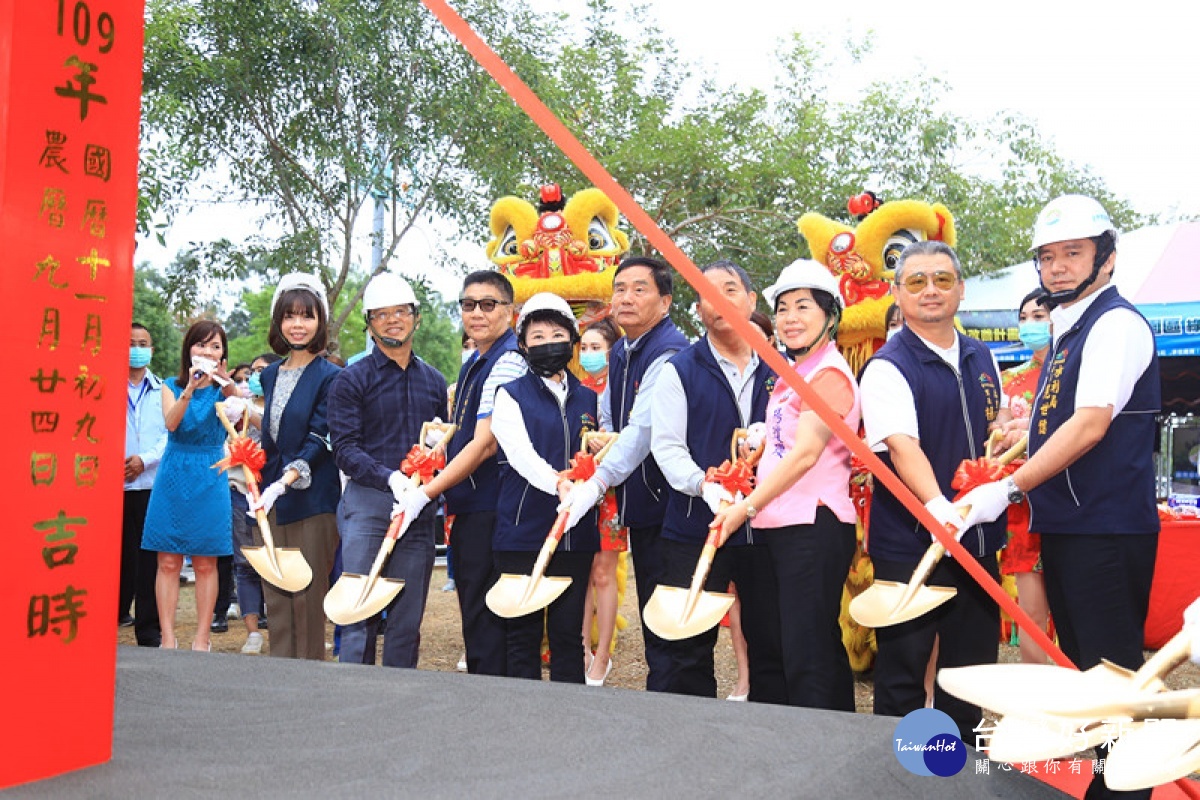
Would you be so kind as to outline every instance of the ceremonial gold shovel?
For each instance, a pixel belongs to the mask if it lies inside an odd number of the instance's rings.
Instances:
[[[1124,734],[1110,750],[1105,765],[1105,782],[1109,788],[1118,791],[1129,791],[1153,787],[1183,778],[1200,769],[1200,718],[1178,719],[1159,714],[1159,721]],[[1200,716],[1200,700],[1196,690],[1191,690],[1187,713],[1190,718]]]
[[[488,608],[498,616],[508,619],[524,616],[549,606],[571,585],[572,579],[568,577],[545,576],[545,570],[564,533],[569,513],[569,509],[559,512],[540,550],[530,575],[504,573],[485,595],[485,602]],[[597,434],[607,438],[607,442],[594,458],[595,463],[600,462],[617,439],[606,434]],[[582,441],[583,451],[587,451],[589,441],[594,434],[585,434]],[[583,481],[576,480],[576,486]]]
[[[296,592],[303,590],[311,583],[313,571],[298,548],[275,547],[267,514],[260,508],[254,514],[264,544],[260,546],[247,546],[240,548],[247,560],[260,577],[283,591]],[[257,483],[249,466],[241,464],[249,498],[256,500],[259,496]],[[215,407],[218,416],[231,437],[235,440],[246,436],[237,432],[227,417],[222,403],[217,403]]]
[[[929,612],[953,598],[957,592],[954,587],[926,586],[925,582],[947,551],[940,541],[935,541],[929,547],[918,564],[908,584],[893,581],[877,580],[849,603],[849,613],[856,622],[866,627],[877,628],[900,624],[917,618]],[[1024,453],[1027,440],[1023,439],[998,458],[999,464],[1006,465]]]
[[[689,588],[657,585],[642,613],[643,623],[653,632],[663,639],[674,641],[698,635],[718,625],[736,599],[732,593],[704,591],[703,587],[709,573],[719,545],[720,527],[711,526],[694,571]],[[736,460],[738,439],[748,433],[743,429],[738,429],[733,435],[732,454]],[[762,447],[758,447],[746,461],[752,468],[761,456]],[[723,502],[721,506],[722,510],[729,505]]]
[[[1014,762],[1059,758],[1140,729],[1142,719],[1195,713],[1198,707],[1176,693],[1159,693],[1163,686],[1161,678],[1189,656],[1192,637],[1185,631],[1178,634],[1135,672],[1106,661],[1083,672],[1053,665],[993,664],[940,670],[937,680],[943,689],[961,699],[1005,715],[995,729],[988,748],[989,756],[997,761]]]
[[[326,594],[323,605],[326,616],[337,625],[349,625],[367,619],[380,612],[390,604],[405,586],[404,580],[384,577],[380,574],[399,538],[404,515],[400,514],[392,519],[376,557],[367,575],[344,572]],[[450,440],[456,428],[453,424],[428,422],[423,425],[420,435],[420,443],[424,443],[430,430],[440,430],[445,432],[438,446],[442,446]],[[414,470],[409,478],[414,487],[421,485],[421,473]]]

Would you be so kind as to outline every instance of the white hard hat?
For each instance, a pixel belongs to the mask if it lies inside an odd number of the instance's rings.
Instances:
[[[415,309],[419,306],[412,288],[405,280],[390,272],[382,272],[371,279],[364,292],[363,299],[363,308],[366,313],[376,309],[402,305],[412,305]]]
[[[280,297],[286,292],[292,290],[305,290],[316,296],[325,312],[325,319],[329,319],[329,309],[324,287],[319,278],[313,275],[302,273],[290,273],[281,277],[273,295],[271,305],[271,313],[273,317]]]
[[[1048,203],[1037,216],[1034,226],[1031,248],[1034,252],[1043,245],[1065,241],[1091,238],[1110,231],[1116,236],[1117,230],[1107,212],[1095,199],[1080,195],[1063,195]]]
[[[525,302],[520,311],[515,328],[518,339],[520,338],[525,324],[530,314],[536,311],[551,311],[556,312],[564,318],[564,322],[568,322],[572,332],[578,335],[578,324],[575,316],[568,302],[556,294],[545,292],[533,295]]]
[[[792,290],[805,288],[825,291],[832,296],[839,307],[844,309],[845,305],[836,279],[825,266],[811,259],[798,259],[782,270],[775,283],[765,289],[763,293],[769,305],[774,308],[779,296]]]

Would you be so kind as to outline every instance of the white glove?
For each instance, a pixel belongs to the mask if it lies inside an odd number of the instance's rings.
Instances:
[[[255,512],[261,509],[264,514],[269,513],[278,499],[287,492],[287,487],[282,480],[273,482],[262,491],[257,499],[249,499],[248,506],[249,506],[248,515],[252,517],[256,515]]]
[[[702,484],[701,496],[714,515],[720,512],[721,502],[730,503],[736,502],[734,496],[720,484],[706,481]]]
[[[1195,664],[1200,664],[1200,598],[1196,599],[1184,612],[1183,616],[1184,620],[1183,630],[1189,633],[1191,640],[1191,659]]]
[[[565,530],[571,530],[599,503],[604,494],[604,489],[594,477],[574,486],[568,496],[558,507],[560,513],[564,510],[569,509],[570,513],[568,517]]]
[[[404,518],[401,533],[416,519],[429,503],[430,499],[420,487],[413,487],[410,491],[406,492],[393,506],[391,515],[393,519],[399,514],[404,513]]]
[[[245,402],[241,397],[233,396],[224,399],[222,404],[227,418],[232,425],[236,425],[241,419],[246,409]]]
[[[388,485],[393,494],[394,500],[398,503],[403,502],[404,495],[413,487],[410,477],[398,470],[394,470],[389,476],[388,481]]]
[[[746,436],[744,437],[743,441],[750,450],[757,450],[764,442],[767,432],[767,428],[764,422],[755,422],[748,427]]]
[[[969,511],[961,522],[963,530],[977,524],[992,522],[1000,517],[1007,510],[1009,503],[1006,479],[981,485],[970,491],[956,503],[955,507],[961,509],[969,506]]]
[[[955,504],[942,495],[937,495],[925,504],[925,508],[934,516],[943,527],[948,525],[956,529],[955,534],[956,540],[960,540],[967,528],[963,523],[962,517]],[[937,537],[931,532],[931,540],[938,541]]]
[[[442,428],[435,428],[431,427],[425,438],[424,445],[429,448],[434,448],[445,438],[446,430]],[[435,417],[431,422],[435,425],[441,425],[442,421],[439,417]]]

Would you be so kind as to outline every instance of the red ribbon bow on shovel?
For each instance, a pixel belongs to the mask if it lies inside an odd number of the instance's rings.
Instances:
[[[732,495],[736,496],[740,492],[744,497],[749,495],[753,489],[754,483],[754,469],[743,459],[739,458],[734,463],[727,460],[718,467],[710,467],[705,474],[705,481],[718,483]]]
[[[432,480],[435,472],[444,468],[446,463],[444,451],[439,450],[433,451],[424,451],[420,445],[414,445],[402,461],[399,469],[406,475],[420,474],[421,482],[427,484]]]
[[[582,481],[590,479],[595,473],[596,468],[595,455],[588,452],[580,451],[576,455],[570,462],[571,465],[569,469],[561,473],[563,478],[575,481]]]
[[[239,466],[244,466],[250,469],[256,483],[261,482],[261,471],[266,461],[266,455],[260,445],[247,437],[236,437],[230,443],[228,456],[213,465],[223,472]]]
[[[1015,462],[1008,464],[1003,464],[996,458],[985,457],[972,460],[965,460],[957,467],[951,486],[959,491],[955,499],[960,499],[971,490],[984,484],[997,481],[1013,473],[1023,462]]]

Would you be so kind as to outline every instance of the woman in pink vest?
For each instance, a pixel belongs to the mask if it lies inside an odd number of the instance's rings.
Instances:
[[[854,712],[853,678],[838,622],[843,587],[855,549],[855,508],[849,495],[850,451],[786,382],[779,380],[767,406],[764,450],[757,472],[756,489],[718,516],[726,536],[747,519],[768,547],[776,586],[784,672],[790,705]],[[835,338],[844,305],[835,279],[821,263],[801,259],[788,266],[763,294],[775,312],[776,334],[797,372],[852,429],[857,430],[860,416],[859,395],[853,373],[836,348]]]

